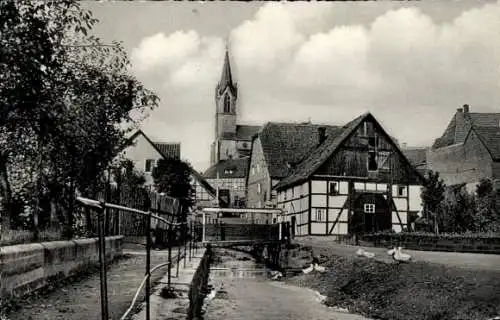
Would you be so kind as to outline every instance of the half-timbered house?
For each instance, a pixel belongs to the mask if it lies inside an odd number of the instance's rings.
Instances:
[[[423,177],[415,169],[404,155],[398,145],[386,132],[372,114],[368,113],[358,117],[331,134],[302,161],[298,164],[293,172],[277,184],[275,188],[278,193],[278,208],[282,208],[286,213],[286,220],[291,222],[293,235],[328,235],[347,236],[357,233],[366,233],[385,230],[392,230],[399,232],[408,227],[408,216],[421,210],[420,190]]]

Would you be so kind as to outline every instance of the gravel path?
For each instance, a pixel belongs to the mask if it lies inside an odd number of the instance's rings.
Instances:
[[[22,308],[8,315],[8,319],[15,320],[19,319],[28,320],[34,319],[59,320],[89,320],[100,319],[101,315],[100,300],[100,287],[99,274],[97,273],[82,281],[59,288],[43,297],[27,299]],[[127,257],[110,267],[107,274],[108,284],[109,313],[110,319],[119,319],[128,308],[138,287],[144,278],[146,254],[142,251],[126,251]],[[167,256],[164,252],[152,251],[151,266],[167,261]],[[160,272],[152,277],[153,282],[158,281],[166,272]]]
[[[449,252],[403,250],[407,253],[411,255],[413,260],[440,264],[450,266],[480,270],[500,271],[500,255],[467,253]],[[311,246],[314,250],[316,254],[322,253],[342,255],[353,255],[359,247],[348,245],[340,244],[328,237],[308,237],[298,237],[293,240],[303,246]],[[391,259],[387,254],[387,248],[362,247],[367,251],[375,253],[377,259],[385,261]]]

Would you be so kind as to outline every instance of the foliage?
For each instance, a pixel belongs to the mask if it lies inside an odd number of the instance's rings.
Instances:
[[[195,203],[195,191],[191,181],[191,172],[192,170],[189,164],[183,161],[176,159],[161,159],[153,170],[152,174],[154,181],[155,187],[159,193],[164,193],[169,196],[179,199],[182,208],[183,218],[184,219],[189,211]]]
[[[496,232],[500,231],[500,216],[497,208],[496,207],[496,193],[494,189],[492,181],[488,179],[483,179],[476,187],[477,205],[475,219],[475,229],[479,231],[484,232],[492,231]]]
[[[474,230],[474,220],[476,209],[476,200],[473,194],[468,193],[464,188],[458,188],[460,189],[450,192],[449,194],[440,204],[438,208],[439,213],[437,217],[440,232],[457,232],[461,233]]]
[[[429,171],[423,183],[421,193],[421,197],[423,204],[424,216],[428,221],[433,220],[436,218],[438,207],[444,198],[445,185],[443,181],[439,176],[439,172]]]
[[[9,215],[3,217],[3,225],[8,227],[11,218],[13,197],[19,199],[32,210],[27,216],[33,216],[35,225],[39,215],[49,216],[52,211],[67,226],[73,225],[74,193],[77,189],[87,195],[96,193],[102,180],[102,175],[112,160],[127,143],[126,135],[137,120],[131,116],[156,106],[158,99],[153,93],[147,90],[133,77],[127,73],[128,60],[120,43],[104,44],[89,32],[97,21],[89,11],[81,9],[77,0],[58,1],[0,1],[0,143],[0,189],[4,206]]]

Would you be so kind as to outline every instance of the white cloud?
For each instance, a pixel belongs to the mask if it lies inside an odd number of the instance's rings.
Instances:
[[[336,25],[333,16],[336,4],[269,3],[260,8],[253,19],[241,23],[231,34],[230,42],[233,66],[240,89],[240,107],[241,120],[259,122],[274,120],[290,120],[303,121],[310,117],[313,121],[328,122],[344,122],[366,110],[372,111],[400,141],[417,144],[428,143],[443,131],[455,108],[464,103],[470,103],[474,109],[498,107],[500,99],[500,1],[464,12],[452,21],[437,23],[415,6],[387,11],[368,24],[350,25]],[[202,121],[205,125],[196,132],[206,146],[213,138],[211,125],[214,109],[214,88],[220,75],[223,58],[224,39],[201,37],[196,31],[178,31],[168,35],[160,33],[144,39],[132,52],[132,61],[138,73],[147,78],[149,74],[155,74],[161,82],[160,94],[165,100],[154,118],[166,125],[178,126],[193,121]],[[186,156],[195,162],[208,161],[210,149],[198,147],[199,138],[182,139],[184,150],[190,150]]]

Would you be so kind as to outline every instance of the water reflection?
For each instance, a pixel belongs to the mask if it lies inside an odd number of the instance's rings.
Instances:
[[[257,269],[251,269],[229,268],[212,268],[210,272],[212,276],[216,277],[233,278],[237,278],[252,279],[264,277],[267,275],[268,270],[264,268]]]

